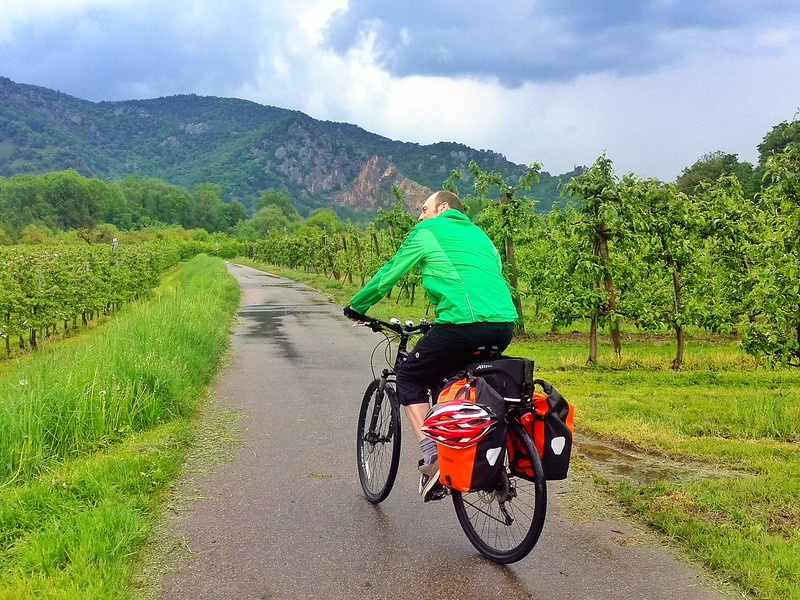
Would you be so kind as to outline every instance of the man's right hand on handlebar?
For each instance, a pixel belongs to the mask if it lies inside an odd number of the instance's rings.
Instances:
[[[358,324],[362,324],[369,321],[370,319],[368,316],[357,312],[349,306],[344,307],[343,312],[344,316]]]

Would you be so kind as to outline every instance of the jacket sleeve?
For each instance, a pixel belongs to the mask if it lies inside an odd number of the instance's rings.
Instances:
[[[408,235],[396,253],[372,278],[350,301],[350,307],[363,315],[374,304],[384,297],[403,275],[410,271],[413,267],[424,255],[426,237],[432,235],[427,229],[419,229],[415,227]]]

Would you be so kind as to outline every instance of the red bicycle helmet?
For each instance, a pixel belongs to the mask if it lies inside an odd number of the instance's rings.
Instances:
[[[491,409],[468,401],[452,400],[434,405],[426,416],[421,429],[423,435],[443,445],[454,448],[466,448],[476,444],[495,427],[498,419]]]

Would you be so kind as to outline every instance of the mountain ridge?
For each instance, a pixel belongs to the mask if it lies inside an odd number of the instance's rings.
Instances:
[[[186,94],[149,99],[92,102],[41,86],[17,83],[0,76],[0,176],[74,169],[83,175],[114,182],[130,175],[155,178],[190,189],[204,181],[219,184],[225,203],[237,198],[252,212],[259,194],[270,187],[288,193],[301,215],[322,207],[331,207],[343,217],[392,206],[396,201],[391,192],[393,185],[401,189],[407,210],[416,211],[432,189],[438,189],[454,168],[460,170],[465,191],[471,179],[466,167],[473,159],[482,169],[497,171],[514,184],[527,167],[507,160],[502,154],[489,150],[477,150],[456,142],[441,142],[425,145],[394,140],[367,131],[354,124],[319,120],[296,110],[264,105],[248,100]],[[558,179],[544,172],[534,194],[547,211],[557,198]]]

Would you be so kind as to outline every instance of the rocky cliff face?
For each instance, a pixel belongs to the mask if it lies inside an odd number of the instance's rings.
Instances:
[[[395,185],[401,192],[406,209],[413,213],[417,211],[431,192],[429,188],[414,181],[404,174],[388,159],[345,144],[328,133],[317,129],[313,125],[292,123],[287,129],[282,143],[273,151],[271,160],[265,162],[265,167],[279,172],[296,194],[309,199],[324,196],[331,205],[358,211],[392,207],[396,201],[391,188]],[[269,145],[269,139],[264,139],[263,146]]]
[[[342,205],[356,210],[360,210],[391,207],[396,201],[391,191],[393,186],[397,186],[403,198],[405,209],[412,214],[419,212],[422,204],[432,192],[430,188],[423,186],[400,173],[394,164],[387,159],[373,155],[369,157],[354,180],[349,185],[342,196]]]
[[[291,187],[298,189],[311,197],[321,194],[328,195],[339,190],[343,190],[358,172],[363,161],[363,157],[349,153],[334,139],[328,134],[316,131],[299,123],[292,123],[288,128],[281,144],[272,152],[272,161],[265,161],[265,167],[270,165],[274,170],[283,175]],[[270,144],[271,139],[264,140],[266,144]]]

